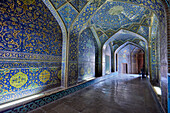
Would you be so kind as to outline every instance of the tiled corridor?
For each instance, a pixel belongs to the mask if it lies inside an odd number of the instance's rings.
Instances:
[[[134,75],[128,74],[130,75],[121,74],[123,75],[116,75],[114,76],[110,79],[104,80],[96,84],[92,85],[88,87],[59,100],[53,102],[47,105],[33,111],[30,112],[33,113],[160,113],[160,111],[153,97],[149,87],[147,79],[141,79],[138,75]]]

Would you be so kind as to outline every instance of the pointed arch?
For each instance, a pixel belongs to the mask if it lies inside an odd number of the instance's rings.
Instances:
[[[120,51],[129,45],[132,45],[136,47],[129,53],[130,55],[129,59],[130,57],[130,60],[128,65],[129,69],[128,67],[128,73],[132,73],[132,65],[133,67],[132,62],[132,60],[133,56],[132,58],[131,53],[133,53],[134,49],[138,48],[144,52],[145,54],[145,49],[137,44],[136,44],[132,42],[127,41],[127,42],[123,44],[119,47],[117,48],[114,54],[114,58],[115,62],[114,60],[115,64],[115,71],[118,63],[118,62],[116,58],[117,56],[115,55],[118,55],[119,51]],[[119,68],[122,68],[120,66],[119,64]],[[145,61],[145,60],[144,59],[144,61]],[[142,60],[142,62],[143,62],[143,61]],[[138,68],[137,67],[137,69],[138,69]],[[119,69],[118,68],[118,70],[119,70]]]
[[[145,48],[148,53],[148,43],[146,39],[140,35],[139,34],[126,30],[122,29],[120,30],[107,40],[104,44],[102,50],[102,64],[104,64],[105,62],[105,56],[103,52],[104,50],[105,52],[106,47],[109,43],[113,41],[118,37],[120,36],[120,34],[124,33],[128,33],[130,35],[137,37],[145,42],[146,44]],[[145,62],[149,62],[149,60],[145,54],[145,59],[148,59],[146,60],[145,61]],[[145,65],[147,72],[148,70],[148,63],[146,67]],[[102,65],[102,72],[104,70],[104,66]],[[114,69],[116,69],[115,66],[114,64]],[[113,57],[116,58],[116,56]],[[114,61],[115,63],[115,60]]]
[[[62,47],[62,59],[61,74],[61,86],[66,87],[67,87],[67,71],[68,61],[67,57],[66,57],[68,53],[66,52],[68,52],[67,48],[68,50],[67,45],[68,45],[67,36],[67,31],[65,26],[64,23],[60,17],[58,13],[53,6],[49,0],[43,0],[44,3],[49,9],[57,21],[61,29],[62,33],[62,40],[63,38]]]

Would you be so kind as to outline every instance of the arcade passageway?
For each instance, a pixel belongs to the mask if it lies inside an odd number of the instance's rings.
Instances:
[[[155,101],[151,92],[152,92],[150,88],[149,82],[146,78],[142,79],[139,75],[131,74],[119,74],[115,75],[111,74],[110,73],[111,79],[106,79],[88,87],[81,90],[63,98],[53,102],[35,110],[30,112],[31,113],[160,113],[160,110]]]
[[[7,113],[23,113],[35,111],[36,112],[52,112],[67,113],[71,112],[96,113],[102,112],[107,113],[111,112],[116,113],[156,113],[160,111],[170,113],[170,86],[168,83],[170,72],[170,4],[167,0],[0,0],[0,112]],[[133,74],[140,75],[138,74],[147,75],[147,79],[141,79]],[[155,96],[154,100],[151,92]]]

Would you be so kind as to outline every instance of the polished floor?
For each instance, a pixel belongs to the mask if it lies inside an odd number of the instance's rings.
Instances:
[[[160,113],[160,111],[152,95],[148,84],[146,78],[145,79],[141,79],[138,75],[134,75],[130,74],[129,75],[123,74],[114,75],[109,79],[104,80],[96,84],[92,85],[88,87],[59,100],[53,102],[49,104],[30,112],[31,113]]]

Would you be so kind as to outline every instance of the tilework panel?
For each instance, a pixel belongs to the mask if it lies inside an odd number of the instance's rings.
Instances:
[[[137,32],[140,26],[141,25],[133,25],[130,29],[130,31]]]
[[[114,30],[110,29],[105,32],[108,37],[114,36],[112,35],[116,32]]]
[[[104,33],[101,31],[96,31],[99,38],[102,34]]]
[[[92,3],[94,7],[98,8],[107,0],[93,0]]]
[[[62,61],[50,62],[42,62],[44,61],[38,62],[39,61],[35,62],[31,62],[27,61],[20,60],[22,61],[0,61],[0,69],[4,69],[17,68],[26,68],[30,67],[31,68],[46,67],[53,67],[61,65],[60,62]],[[3,71],[4,74],[4,72],[3,70],[1,73],[1,75]]]
[[[61,84],[61,65],[62,64],[58,63],[58,67],[56,64],[55,67],[39,68],[34,67],[30,68],[26,68],[6,69],[1,69],[0,71],[1,75],[0,77],[1,81],[0,84],[1,88],[0,96],[1,100],[0,103],[2,103],[20,98],[44,91],[50,88],[54,88],[60,86]]]
[[[145,13],[144,13],[146,9],[142,7],[135,5],[130,4],[121,2],[107,2],[107,3],[103,5],[101,9],[96,13],[92,19],[92,22],[96,24],[95,25],[99,26],[104,30],[112,29],[114,30],[118,30],[120,28],[125,28],[129,27],[129,23],[131,25],[133,23],[139,23],[141,20],[145,15]]]
[[[61,7],[58,11],[63,20],[65,24],[67,29],[69,29],[71,24],[77,15],[78,13],[68,2],[67,4]]]
[[[151,29],[151,35],[152,33],[151,38],[151,50],[150,48],[151,54],[151,71],[153,80],[157,78],[156,75],[157,77],[157,72],[156,74],[157,70],[156,66],[157,67],[156,65],[157,63],[156,54],[156,48],[157,42],[158,38],[157,40],[158,36],[157,38],[158,23],[158,20],[156,16],[154,16],[153,19],[153,24],[152,22],[153,25]]]
[[[95,77],[95,62],[82,62],[80,61],[78,65],[78,82],[82,82],[90,78]]]
[[[99,0],[101,1],[96,0],[98,1],[94,1],[88,5],[87,6],[85,9],[83,9],[79,16],[77,18],[74,24],[73,23],[73,28],[70,34],[70,40],[69,44],[70,44],[69,52],[70,56],[69,57],[69,61],[77,61],[76,58],[77,60],[76,54],[77,56],[77,50],[78,52],[76,45],[77,47],[78,42],[77,41],[78,35],[80,31],[87,21],[88,19],[89,21],[90,16],[92,16],[99,6],[103,4],[105,0]]]
[[[139,34],[146,38],[147,41],[149,37],[149,27],[144,26],[140,26],[139,31],[138,29],[138,34]]]
[[[70,0],[71,2],[70,3],[80,12],[86,4],[88,1],[89,0]]]
[[[74,85],[72,84],[77,82],[75,81],[78,79],[71,80],[71,78],[76,78],[78,77],[78,73],[72,74],[71,76],[71,72],[78,72],[77,67],[78,62],[77,64],[78,56],[77,58],[78,53],[78,49],[77,47],[78,43],[78,39],[79,33],[84,25],[86,24],[87,20],[91,19],[90,18],[95,12],[99,6],[103,4],[105,0],[102,0],[98,1],[93,1],[86,6],[87,7],[83,9],[79,16],[78,16],[73,24],[73,27],[70,33],[69,48],[69,69],[68,73],[69,71],[68,78],[69,78],[68,81],[68,86]],[[71,62],[73,62],[75,65],[73,66]],[[76,64],[76,68],[74,68],[74,67]]]
[[[44,0],[43,1],[44,3],[48,8],[51,12],[54,17],[57,21],[61,29],[62,33],[62,39],[63,37],[62,44],[62,64],[61,69],[62,67],[61,76],[62,76],[61,79],[62,77],[61,82],[61,86],[65,87],[67,84],[65,84],[66,76],[65,78],[66,70],[66,52],[67,46],[66,48],[67,44],[67,32],[66,27],[63,21],[59,15],[55,8],[50,1]]]
[[[114,45],[117,44],[120,46],[124,43],[128,41],[133,42],[137,44],[138,44],[141,39],[139,37],[135,36],[132,35],[127,32],[128,33],[123,32],[125,33],[122,33],[117,37],[113,40],[113,43]]]
[[[96,42],[94,37],[90,29],[89,28],[85,30],[81,33],[79,40],[79,50],[78,54],[79,52],[78,65],[78,82],[82,81],[88,78],[96,76],[95,75],[95,49],[97,49],[96,46],[97,46],[95,42]]]
[[[78,17],[76,18],[70,33],[69,48],[69,64],[68,68],[69,66],[68,73],[69,71],[68,78],[68,86],[70,86],[76,84],[77,80],[76,78],[78,77],[78,73],[77,74],[76,72],[78,72],[77,68],[78,68],[78,62],[77,64],[78,59],[77,54],[78,56],[78,47],[77,49],[78,42],[79,32],[80,32],[82,28],[90,18],[95,12],[99,6],[100,6],[106,1],[104,0],[97,1],[99,0],[95,1],[97,0],[93,1],[86,6],[82,11]],[[75,73],[76,74],[71,74],[71,72],[75,72]],[[74,64],[74,65],[71,64],[75,63]],[[70,79],[73,78],[75,79]],[[76,69],[75,67],[76,65]]]
[[[99,37],[99,38],[101,42],[101,46],[102,45],[107,41],[108,37],[108,36],[104,34]]]
[[[151,24],[151,18],[145,18],[141,24],[142,25],[146,26],[150,26]]]
[[[54,6],[57,10],[61,5],[62,5],[67,2],[65,1],[67,0],[51,0],[51,2]]]
[[[151,10],[147,9],[145,10],[145,14],[147,17],[151,17],[152,15],[152,14]]]
[[[73,63],[75,62],[69,62],[69,69],[68,74],[69,74],[68,78],[68,82],[69,86],[76,85],[78,80],[78,66],[77,62]]]
[[[56,20],[48,9],[45,5],[42,0],[33,0],[29,1],[25,0],[18,0],[16,2],[9,0],[0,1],[1,6],[0,13],[0,57],[0,91],[1,89],[0,96],[1,100],[0,103],[2,103],[37,93],[47,90],[52,88],[61,86],[61,72],[62,50],[62,35],[60,27]]]
[[[40,54],[25,53],[21,52],[14,52],[4,51],[0,51],[0,59],[4,59],[2,60],[4,61],[8,59],[24,60],[39,60],[44,61],[42,60],[51,61],[61,61],[62,60],[61,56],[46,55]]]
[[[18,2],[14,2],[14,1],[10,2],[6,1],[3,2],[1,8],[0,23],[1,27],[0,36],[0,50],[11,51],[23,52],[28,53],[46,54],[51,55],[57,55],[61,54],[62,47],[61,46],[62,41],[61,34],[61,30],[57,22],[50,12],[45,6],[41,0],[34,0],[31,2],[27,2],[18,0]],[[55,47],[54,46],[55,44],[60,45]]]
[[[129,2],[131,2],[138,5],[143,6],[145,6],[149,9],[155,12],[157,16],[158,16],[160,21],[164,21],[163,20],[164,16],[165,17],[164,13],[165,15],[165,12],[163,8],[164,7],[160,0],[142,0],[144,1],[138,0],[132,0]],[[151,15],[150,11],[148,9],[147,11],[146,9],[145,14],[150,15]],[[120,0],[123,1],[128,2],[130,1],[128,0]],[[162,20],[161,19],[162,17]]]

